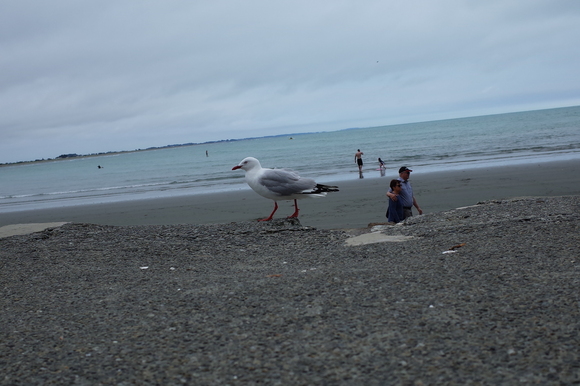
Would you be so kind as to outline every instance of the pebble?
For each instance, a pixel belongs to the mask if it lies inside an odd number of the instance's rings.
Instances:
[[[400,225],[374,229],[387,236],[410,237],[407,241],[347,246],[346,240],[367,230],[320,230],[302,226],[298,220],[278,220],[266,223],[248,222],[198,226],[191,225],[118,227],[86,224],[69,224],[32,234],[0,239],[0,323],[0,384],[141,384],[183,385],[275,384],[296,385],[325,384],[379,385],[396,384],[572,384],[580,382],[580,200],[579,196],[490,201],[462,209],[410,218]]]

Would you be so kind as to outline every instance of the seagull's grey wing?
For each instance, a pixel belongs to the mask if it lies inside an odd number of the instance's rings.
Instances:
[[[305,190],[313,189],[316,185],[315,180],[308,178],[302,178],[295,172],[283,169],[268,169],[270,170],[265,170],[261,177],[259,182],[270,190],[281,195],[290,195],[300,193]]]

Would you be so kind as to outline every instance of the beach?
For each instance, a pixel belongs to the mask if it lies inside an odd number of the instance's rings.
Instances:
[[[417,216],[400,225],[371,228],[368,234],[382,234],[388,241],[358,245],[347,242],[365,235],[359,230],[319,230],[301,225],[298,220],[255,221],[209,225],[170,225],[112,226],[85,224],[67,224],[40,232],[0,239],[1,285],[0,345],[3,385],[38,384],[192,384],[215,385],[258,384],[422,385],[439,384],[572,384],[580,382],[580,307],[578,246],[580,242],[580,197],[572,196],[491,201],[468,208]]]
[[[214,224],[256,220],[267,217],[273,209],[273,202],[258,195],[248,188],[237,191],[129,201],[114,203],[72,206],[30,211],[0,213],[0,226],[27,223],[75,222],[108,225]],[[580,158],[573,161],[540,163],[502,167],[459,170],[425,174],[415,168],[410,178],[417,201],[426,214],[475,204],[480,201],[528,196],[580,195]],[[340,191],[318,199],[305,199],[299,202],[301,224],[322,229],[364,228],[370,223],[384,222],[387,205],[386,191],[391,179],[399,176],[395,174],[377,178],[378,170],[365,170],[363,179],[358,179],[358,173],[353,173],[353,180],[328,183],[339,185]],[[294,212],[293,201],[281,201],[275,218],[283,218]]]
[[[291,204],[282,205],[274,222],[256,222],[271,212],[271,202],[249,191],[30,212],[2,214],[3,224],[35,223],[34,233],[22,232],[0,238],[0,286],[2,290],[0,321],[0,384],[198,384],[209,385],[274,384],[295,385],[566,384],[580,383],[580,258],[580,184],[577,161],[424,175],[416,170],[411,178],[417,199],[425,212],[397,225],[385,225],[385,187],[391,178],[352,180],[340,185],[341,191],[322,199],[302,200],[300,220],[283,218],[292,212]]]

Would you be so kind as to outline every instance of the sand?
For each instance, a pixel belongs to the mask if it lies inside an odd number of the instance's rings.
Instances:
[[[4,237],[8,237],[16,235],[23,235],[31,233],[38,232],[51,228],[59,227],[67,223],[65,222],[55,222],[51,223],[38,223],[18,224],[8,225],[0,227],[0,238]]]
[[[106,225],[158,225],[181,224],[210,224],[249,221],[267,217],[273,208],[273,202],[247,189],[238,191],[212,194],[193,194],[189,196],[140,200],[116,203],[75,206],[41,210],[0,213],[0,226],[19,224],[65,222],[88,223]],[[580,159],[570,161],[543,163],[530,163],[525,165],[462,170],[426,174],[415,168],[410,180],[414,188],[416,199],[426,215],[459,207],[473,205],[481,201],[528,196],[580,195]],[[307,199],[299,201],[300,220],[303,225],[324,229],[340,229],[365,228],[371,223],[386,222],[385,213],[387,206],[386,192],[389,181],[397,175],[378,177],[379,171],[369,170],[364,173],[365,178],[360,179],[355,171],[352,180],[336,182],[341,191],[320,199]],[[293,202],[282,201],[275,218],[283,218],[293,213]]]

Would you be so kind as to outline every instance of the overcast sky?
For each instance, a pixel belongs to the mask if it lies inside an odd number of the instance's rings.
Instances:
[[[361,0],[293,1],[165,0],[49,0],[1,0],[0,11],[0,163],[50,158],[69,153],[83,154],[134,149],[172,144],[372,126],[568,106],[580,105],[580,0],[427,0],[423,1]]]

